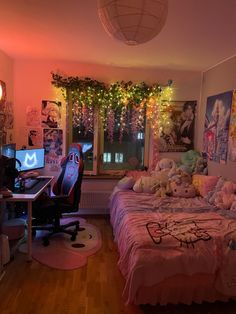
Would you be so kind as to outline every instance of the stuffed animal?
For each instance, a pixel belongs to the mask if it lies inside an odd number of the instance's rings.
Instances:
[[[163,158],[159,161],[158,161],[156,166],[155,169],[156,173],[158,171],[160,171],[164,169],[171,169],[176,167],[176,163],[175,162],[173,159],[165,158]]]
[[[195,188],[192,184],[186,183],[178,184],[174,181],[170,183],[171,193],[172,191],[172,196],[176,197],[180,197],[191,198],[196,196],[196,192]]]
[[[182,170],[181,168],[177,168],[177,169],[170,170],[169,175],[169,183],[174,182],[175,182],[179,185],[183,183],[186,183],[191,184],[192,180],[192,179],[190,174]]]
[[[169,172],[174,170],[176,168],[176,164],[174,160],[166,158],[162,158],[157,164],[155,170],[150,174],[157,179],[162,183],[165,183],[167,186],[169,179]]]
[[[194,174],[202,174],[206,175],[208,174],[207,163],[207,159],[200,156],[199,156],[196,161],[195,167],[193,173]]]
[[[230,208],[232,204],[236,199],[236,185],[234,182],[230,181],[226,181],[219,192],[216,193],[214,204],[219,208],[222,209],[230,209]]]
[[[183,170],[188,171],[186,172],[192,173],[194,171],[196,164],[197,159],[200,157],[200,153],[194,150],[190,150],[182,154],[181,159],[181,163],[180,167],[182,168],[183,166]]]
[[[154,177],[141,176],[135,183],[133,187],[133,190],[138,193],[155,193],[160,186],[160,184],[159,180]]]
[[[171,194],[170,190],[169,185],[164,182],[160,182],[155,194],[158,197],[162,197],[169,196]]]

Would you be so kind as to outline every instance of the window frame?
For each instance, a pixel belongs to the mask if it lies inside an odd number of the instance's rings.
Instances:
[[[126,169],[118,170],[104,170],[102,167],[103,162],[104,144],[104,132],[102,122],[99,116],[98,108],[96,109],[94,118],[93,149],[93,170],[85,170],[84,173],[86,175],[91,175],[95,176],[104,175],[120,175],[125,173]],[[73,115],[72,106],[73,105],[72,100],[70,93],[68,93],[68,98],[66,114],[66,132],[67,152],[69,147],[72,143],[73,135],[73,130],[72,119]],[[149,164],[150,137],[151,132],[150,131],[150,127],[149,123],[146,118],[145,126],[144,139],[144,164],[143,166],[148,168]]]

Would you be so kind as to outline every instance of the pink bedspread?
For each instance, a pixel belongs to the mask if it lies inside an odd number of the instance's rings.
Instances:
[[[236,296],[236,243],[236,220],[232,219],[226,218],[216,212],[196,212],[197,207],[194,212],[184,212],[158,211],[155,205],[150,206],[157,203],[155,197],[149,194],[136,194],[135,200],[132,196],[133,192],[118,192],[113,198],[111,204],[111,220],[120,255],[119,263],[119,267],[126,280],[124,291],[124,296],[127,303],[133,303],[140,288],[154,286],[173,276],[180,274],[189,276],[197,274],[211,274],[215,276],[215,289],[220,293],[227,296]],[[204,208],[204,202],[202,203],[202,211]],[[190,203],[187,201],[187,210]]]

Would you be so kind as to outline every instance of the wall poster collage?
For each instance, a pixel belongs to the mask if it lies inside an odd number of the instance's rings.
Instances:
[[[207,156],[209,160],[220,163],[224,164],[227,162],[228,154],[229,149],[229,159],[233,161],[235,158],[235,148],[236,143],[235,126],[236,119],[235,114],[235,92],[230,91],[208,97],[206,107],[205,122],[203,140],[203,151]],[[232,115],[231,112],[231,105],[232,107]],[[232,103],[234,98],[234,104]]]
[[[170,112],[168,112],[169,117],[168,118],[168,123],[164,126],[160,136],[159,145],[159,152],[185,152],[189,150],[194,148],[194,134],[195,114],[197,101],[172,101],[172,108]]]
[[[26,112],[26,118],[28,145],[29,148],[35,148],[44,147],[45,151],[45,161],[48,165],[50,171],[56,171],[60,170],[60,163],[62,155],[63,149],[63,130],[58,128],[62,127],[61,126],[61,102],[56,101],[42,100],[41,111],[38,107],[28,106]]]
[[[6,83],[0,80],[0,145],[13,142],[13,129],[14,119],[13,106],[12,102],[8,101],[7,98],[7,94]]]

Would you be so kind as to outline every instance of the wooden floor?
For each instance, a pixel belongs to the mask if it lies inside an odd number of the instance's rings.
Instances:
[[[145,306],[140,307],[128,305],[127,307],[122,300],[122,293],[124,281],[117,267],[118,253],[115,245],[113,241],[112,232],[108,217],[91,217],[86,220],[96,226],[101,230],[103,244],[102,249],[93,256],[90,256],[87,265],[76,270],[70,271],[62,271],[51,269],[34,261],[30,263],[26,262],[26,256],[20,253],[17,253],[14,260],[7,266],[5,275],[0,282],[0,314],[42,314],[119,314],[123,313],[130,314],[165,314],[169,313],[178,314],[195,314],[199,313],[210,314],[236,314],[236,303],[232,302],[186,306],[182,305],[156,306],[157,307]]]

